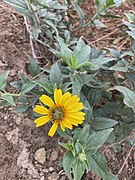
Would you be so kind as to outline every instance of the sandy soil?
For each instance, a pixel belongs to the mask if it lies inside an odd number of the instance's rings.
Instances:
[[[33,121],[33,117],[29,117],[26,115],[18,114],[14,113],[12,108],[1,108],[0,111],[0,180],[63,180],[67,179],[64,172],[58,164],[61,162],[62,155],[64,150],[57,145],[57,142],[60,141],[60,137],[57,134],[55,137],[51,138],[47,136],[47,132],[50,127],[46,126],[39,128],[35,128]],[[18,71],[25,71],[26,66],[27,62],[27,55],[31,53],[30,45],[28,39],[25,35],[25,28],[24,24],[23,17],[21,16],[8,6],[0,0],[0,73],[4,70],[10,69],[10,74],[9,81],[16,79]],[[105,151],[105,154],[108,160],[109,168],[112,173],[117,174],[119,171],[130,149],[130,148],[124,145],[120,153],[116,153],[110,148]],[[131,180],[135,179],[134,160],[133,150],[123,170],[119,176],[121,180]],[[100,179],[94,175],[89,173],[82,178],[85,180],[95,180]],[[99,34],[98,29],[95,33],[98,35]],[[103,40],[100,44],[106,44]],[[97,35],[97,39],[101,38]],[[87,40],[91,42],[91,38]],[[95,43],[99,43],[99,39],[98,41]],[[113,36],[113,41],[115,38]]]

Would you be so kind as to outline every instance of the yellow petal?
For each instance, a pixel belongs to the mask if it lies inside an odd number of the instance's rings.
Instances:
[[[70,129],[73,129],[73,127],[71,123],[66,119],[63,119],[62,124],[63,122],[64,126]]]
[[[42,95],[39,99],[41,102],[48,106],[53,107],[54,106],[54,102],[53,101],[50,97],[46,95]]]
[[[48,134],[48,135],[52,137],[55,133],[57,129],[58,125],[58,123],[56,122],[54,122]]]
[[[73,114],[69,113],[66,117],[66,118],[70,118],[78,120],[79,119],[80,120],[84,120],[84,118],[85,120],[84,115],[77,115],[77,113],[75,114],[71,113]]]
[[[36,124],[36,127],[39,127],[47,123],[48,121],[47,122],[43,121],[41,122]]]
[[[62,131],[65,131],[65,127],[63,123],[62,122],[61,120],[60,124],[60,128],[61,126]]]
[[[65,108],[70,107],[70,106],[75,104],[79,102],[80,98],[76,95],[75,95],[71,97],[68,101],[64,103],[64,106]]]
[[[74,119],[69,117],[67,118],[70,123],[76,126],[78,126],[78,124],[82,124],[83,122],[83,121],[79,119]]]
[[[81,117],[85,115],[85,113],[83,112],[77,111],[75,112],[71,112],[67,113],[67,115],[72,116],[80,117],[81,115]]]
[[[56,105],[60,105],[62,98],[62,93],[61,89],[55,89],[54,92],[54,98]]]
[[[42,116],[34,120],[34,123],[39,123],[44,121],[45,123],[49,121],[49,116]]]
[[[62,105],[66,103],[71,97],[71,93],[67,92],[62,96],[62,100],[61,103]]]
[[[45,115],[49,114],[49,110],[43,106],[37,105],[36,106],[33,110],[35,112],[39,114],[41,114]]]
[[[65,109],[69,112],[73,112],[78,111],[83,109],[84,107],[82,103],[75,103],[77,104],[72,104],[68,107]]]

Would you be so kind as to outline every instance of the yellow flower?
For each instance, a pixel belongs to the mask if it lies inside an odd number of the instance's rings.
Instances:
[[[66,93],[62,95],[62,93],[61,89],[55,89],[54,92],[54,101],[48,96],[43,94],[39,99],[44,105],[48,106],[48,108],[43,107],[45,106],[37,105],[33,110],[33,111],[43,116],[40,117],[35,120],[34,123],[36,123],[36,128],[45,124],[49,121],[51,121],[53,125],[52,126],[48,134],[48,135],[52,137],[55,133],[58,127],[59,124],[63,132],[64,130],[65,132],[65,128],[73,129],[73,125],[78,126],[78,124],[82,124],[83,122],[85,113],[84,112],[80,112],[84,107],[82,103],[80,101],[79,103],[80,99],[77,95],[73,95],[72,97],[71,93],[67,92]]]

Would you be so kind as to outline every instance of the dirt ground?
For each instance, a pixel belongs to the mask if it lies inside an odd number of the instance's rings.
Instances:
[[[64,150],[59,146],[57,142],[60,141],[60,137],[56,135],[52,138],[48,137],[47,133],[50,127],[44,126],[40,128],[36,128],[33,122],[33,117],[28,117],[25,115],[13,113],[12,108],[1,108],[0,111],[0,180],[66,180],[68,179],[60,166],[60,164]],[[27,55],[31,53],[30,45],[25,35],[25,28],[24,24],[23,17],[21,16],[8,6],[1,0],[0,1],[0,73],[4,70],[10,69],[10,75],[9,80],[16,79],[18,71],[25,72],[25,68],[27,63]],[[131,148],[123,144],[121,152],[115,153],[112,148],[108,148],[105,152],[105,155],[108,160],[109,169],[113,173],[117,175],[121,168]],[[119,180],[135,180],[135,175],[134,152],[133,149],[122,171],[119,175]],[[110,41],[113,43],[116,38],[116,36],[120,36],[120,34],[113,36],[109,35],[106,44],[101,38],[105,32],[99,34],[99,30],[96,30],[96,39],[91,39],[85,36],[88,42],[93,42],[93,44],[99,46],[105,44],[109,45]],[[91,173],[89,173],[83,177],[83,180],[96,180],[101,179]],[[122,40],[120,43],[122,49],[124,41]],[[125,9],[130,7],[125,4]],[[111,26],[110,21],[106,22],[112,27]],[[135,3],[134,5],[131,1],[131,5],[134,7]],[[87,5],[83,8],[87,9]],[[88,29],[85,31],[90,31]],[[88,32],[86,32],[87,36]]]

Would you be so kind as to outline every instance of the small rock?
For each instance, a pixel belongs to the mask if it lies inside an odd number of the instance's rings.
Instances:
[[[8,116],[4,116],[4,120],[8,119]]]
[[[21,124],[22,117],[18,116],[20,117],[15,118],[16,124],[19,125]]]
[[[57,173],[55,172],[53,172],[48,178],[48,180],[58,180],[59,177]]]
[[[66,180],[66,178],[67,177],[64,176],[60,177],[60,180]]]
[[[43,176],[39,179],[41,180],[45,180],[44,176]]]
[[[25,168],[25,171],[27,167],[27,173],[33,177],[35,178],[39,177],[39,175],[36,169],[32,163],[29,159],[29,155],[30,151],[29,153],[28,150],[25,146],[23,150],[24,151],[22,151],[17,160],[17,165],[22,168],[22,170],[23,172]]]
[[[16,126],[16,129],[13,130],[6,133],[6,139],[16,145],[17,145],[17,144],[19,140],[19,130]]]
[[[54,170],[54,168],[53,167],[49,167],[49,172],[53,172]]]
[[[44,173],[48,173],[48,169],[44,169],[42,170]]]
[[[51,158],[49,158],[53,161],[55,161],[58,157],[58,152],[53,149],[53,152],[51,154]]]
[[[44,164],[46,160],[46,153],[45,148],[42,148],[40,149],[35,152],[35,157],[34,155],[35,159],[35,161],[36,159],[39,163]]]

